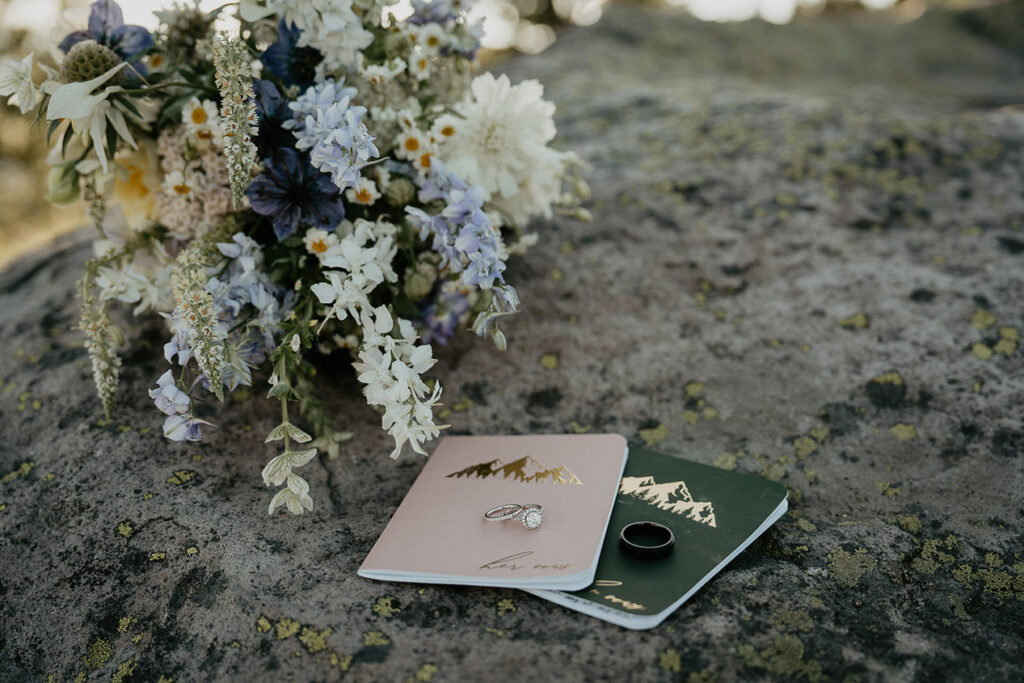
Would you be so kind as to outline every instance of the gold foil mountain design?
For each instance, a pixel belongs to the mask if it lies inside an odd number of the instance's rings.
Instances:
[[[650,476],[644,477],[622,477],[619,493],[635,497],[660,509],[684,516],[693,521],[716,528],[716,521],[712,503],[694,501],[685,483],[681,481],[659,484]]]
[[[511,479],[525,483],[553,483],[563,485],[582,485],[581,481],[569,468],[562,466],[550,468],[530,456],[525,456],[512,462],[504,463],[498,459],[474,465],[448,475],[447,478],[496,478]]]

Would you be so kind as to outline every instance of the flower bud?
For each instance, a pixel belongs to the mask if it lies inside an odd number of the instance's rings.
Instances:
[[[436,274],[430,273],[428,269],[421,268],[414,271],[407,272],[404,288],[405,293],[411,300],[416,301],[422,300],[430,294],[433,288],[436,278]]]
[[[416,191],[414,184],[408,179],[401,177],[393,177],[389,185],[386,194],[387,201],[393,206],[398,207],[405,206],[414,200]]]
[[[52,168],[48,174],[46,196],[47,201],[58,206],[67,206],[75,202],[80,197],[79,175],[72,166]]]

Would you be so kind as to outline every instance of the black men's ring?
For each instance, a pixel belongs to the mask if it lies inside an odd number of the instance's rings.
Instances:
[[[674,544],[674,535],[668,527],[654,522],[643,521],[632,523],[624,527],[620,533],[620,547],[622,551],[634,557],[646,559],[658,559],[666,556],[672,551]]]

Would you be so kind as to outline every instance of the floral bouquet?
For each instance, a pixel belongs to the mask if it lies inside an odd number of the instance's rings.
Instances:
[[[310,352],[348,351],[368,403],[378,408],[397,457],[406,444],[423,455],[423,443],[440,433],[432,412],[441,395],[441,385],[423,376],[435,364],[431,343],[444,344],[463,326],[505,348],[498,320],[519,310],[517,291],[505,280],[506,260],[537,241],[522,228],[533,216],[549,217],[556,208],[585,218],[579,202],[587,192],[577,157],[548,147],[556,132],[540,83],[472,73],[480,31],[467,19],[461,0],[412,1],[412,14],[400,20],[389,0],[241,0],[209,13],[182,3],[158,13],[158,31],[126,24],[114,0],[97,0],[91,6],[87,24],[67,34],[53,50],[57,68],[38,63],[45,80],[36,83],[33,54],[0,69],[0,95],[46,124],[53,146],[47,198],[60,204],[82,200],[99,235],[79,285],[81,321],[98,394],[108,420],[114,408],[124,336],[107,311],[111,301],[133,304],[134,316],[154,312],[165,319],[169,338],[162,351],[171,366],[148,393],[166,417],[162,431],[171,441],[200,440],[209,423],[209,396],[221,401],[262,372],[282,410],[282,421],[266,438],[284,445],[262,472],[266,485],[281,487],[268,505],[298,514],[312,507],[308,484],[296,471],[322,450],[333,458],[347,435],[336,429],[316,395]],[[295,424],[290,402],[316,439]],[[234,19],[234,31],[217,32]]]

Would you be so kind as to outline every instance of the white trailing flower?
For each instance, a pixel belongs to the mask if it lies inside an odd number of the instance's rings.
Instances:
[[[227,331],[220,319],[220,312],[207,288],[207,246],[199,241],[195,241],[180,253],[172,277],[173,288],[176,304],[172,318],[183,322],[186,327],[189,346],[202,372],[208,380],[211,391],[223,401],[223,373],[226,360],[225,345]]]
[[[359,353],[359,361],[352,364],[358,374],[359,381],[365,384],[364,393],[369,404],[383,407],[382,426],[393,438],[396,443],[390,457],[397,458],[407,442],[415,452],[427,455],[421,444],[438,436],[441,427],[433,422],[433,407],[437,405],[442,392],[440,383],[431,391],[420,376],[435,364],[430,345],[414,345],[417,336],[411,323],[403,318],[394,319],[385,306],[360,311],[364,338]]]
[[[100,301],[107,301],[113,299],[126,303],[136,304],[132,314],[137,316],[149,310],[158,310],[164,298],[162,294],[168,284],[166,270],[160,272],[157,280],[152,280],[139,270],[131,263],[120,268],[106,267],[99,267],[96,284],[100,289]]]
[[[287,381],[279,379],[275,372],[269,396],[279,398],[282,402],[282,422],[267,437],[265,442],[284,441],[284,451],[269,462],[261,473],[266,486],[287,486],[275,494],[269,505],[268,514],[273,514],[275,509],[283,505],[291,514],[301,514],[306,510],[312,510],[313,502],[309,494],[309,486],[305,479],[294,473],[293,469],[304,466],[317,454],[317,448],[309,448],[297,451],[292,449],[292,442],[307,443],[311,441],[311,436],[291,423],[288,418],[287,405],[291,388]],[[295,334],[289,346],[294,354],[298,353],[295,342],[300,338]]]
[[[376,86],[381,86],[391,81],[397,76],[405,71],[407,65],[405,61],[399,57],[395,57],[382,64],[376,64],[367,66],[363,63],[362,54],[360,52],[358,63],[358,71],[361,77],[369,83]]]
[[[344,238],[336,245],[329,247],[322,260],[324,267],[342,269],[325,271],[328,282],[317,283],[311,288],[322,304],[330,306],[330,315],[344,321],[350,314],[359,320],[359,310],[369,305],[367,296],[382,282],[397,282],[397,276],[391,264],[397,252],[392,235],[376,236],[371,222],[361,221],[354,228],[352,233]]]
[[[252,82],[252,56],[243,40],[222,34],[214,43],[215,80],[222,99],[221,112],[223,137],[227,140],[225,147],[232,192],[235,208],[243,205],[246,190],[251,180],[257,153],[257,149],[251,138],[258,133],[258,119]]]
[[[382,282],[397,282],[397,277],[391,265],[397,251],[386,225],[359,220],[351,233],[330,249],[323,261],[325,267],[338,269],[326,271],[327,281],[313,285],[312,290],[322,304],[329,307],[329,316],[343,320],[350,316],[361,323],[363,338],[354,367],[361,382],[365,385],[364,393],[369,404],[383,408],[382,427],[394,438],[395,446],[391,456],[397,458],[407,442],[418,453],[425,454],[421,444],[438,435],[441,428],[433,422],[433,407],[437,405],[442,390],[438,383],[431,391],[421,376],[435,364],[430,345],[415,346],[417,335],[410,321],[394,317],[386,307],[372,307],[367,296]]]

